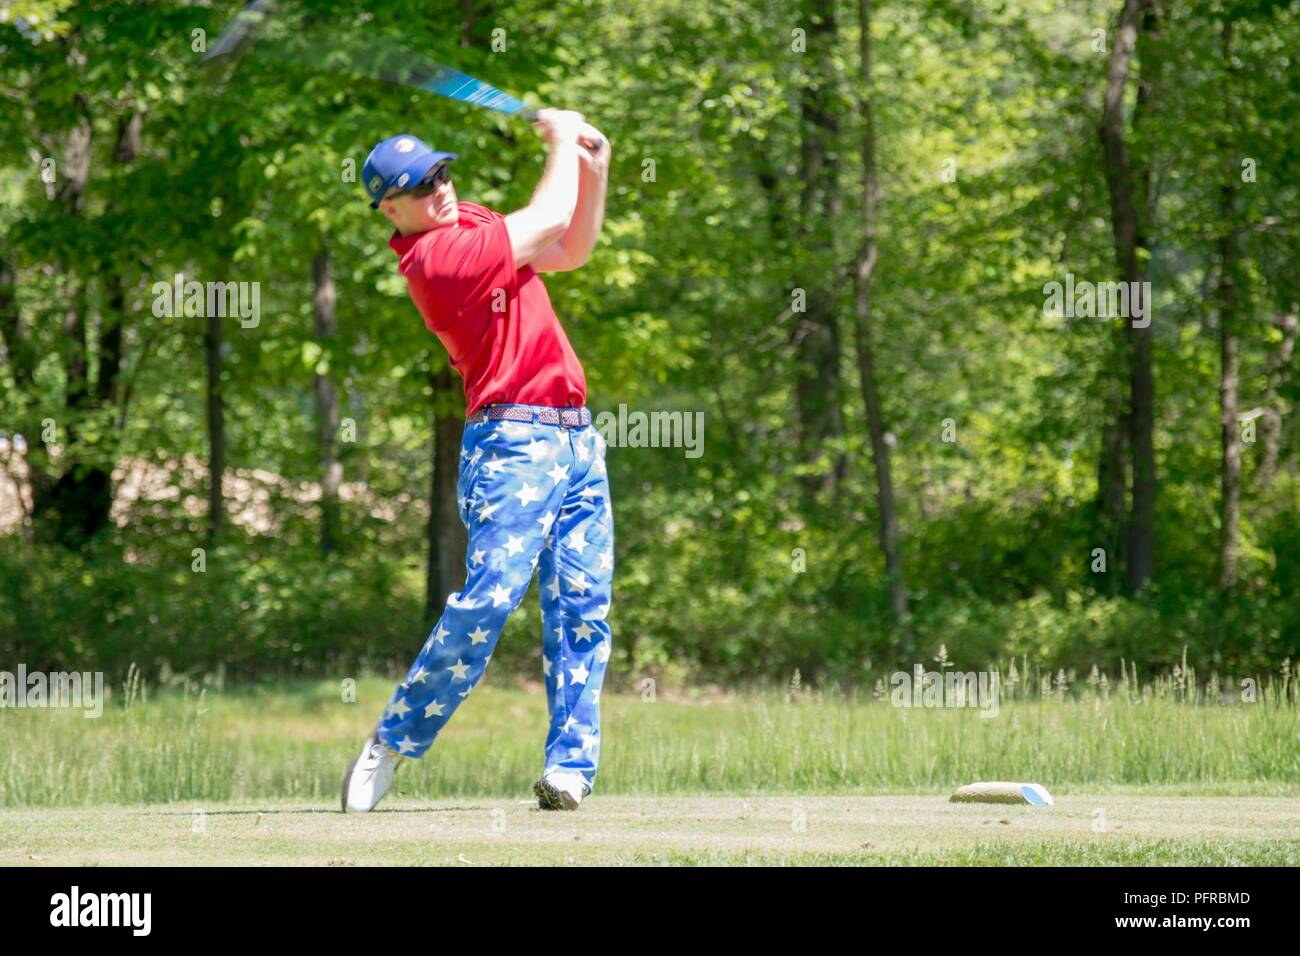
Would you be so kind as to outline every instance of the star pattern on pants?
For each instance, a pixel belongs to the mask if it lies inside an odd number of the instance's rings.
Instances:
[[[569,428],[532,422],[491,420],[465,426],[456,503],[469,536],[464,587],[448,596],[445,608],[382,716],[379,731],[385,743],[407,756],[420,757],[483,678],[503,626],[537,575],[542,615],[542,669],[550,720],[542,766],[580,774],[591,785],[600,754],[599,696],[612,645],[607,616],[612,592],[614,533],[605,458],[606,443],[593,426]]]

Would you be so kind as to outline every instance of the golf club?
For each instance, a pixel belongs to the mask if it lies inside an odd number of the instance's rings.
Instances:
[[[319,30],[290,30],[285,36],[271,39],[258,48],[258,53],[283,62],[341,73],[350,73],[428,92],[471,105],[522,118],[531,123],[537,120],[537,111],[516,98],[487,83],[391,42]],[[255,33],[264,33],[276,6],[275,0],[251,0],[224,30],[212,48],[199,61],[204,65],[230,58],[250,47]],[[599,150],[603,144],[598,137],[588,141],[590,150]]]

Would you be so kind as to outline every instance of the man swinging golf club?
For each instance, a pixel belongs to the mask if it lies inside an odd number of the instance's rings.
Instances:
[[[448,597],[444,611],[342,783],[343,811],[369,812],[389,790],[401,761],[422,756],[482,676],[508,615],[518,605],[540,565],[543,665],[550,722],[541,777],[533,787],[542,809],[576,809],[594,785],[600,749],[599,697],[612,642],[607,617],[613,577],[613,521],[605,464],[606,445],[587,410],[585,374],[554,311],[539,272],[575,270],[588,260],[602,226],[610,153],[608,140],[574,111],[539,110],[535,126],[549,148],[544,172],[528,206],[506,216],[458,199],[448,169],[456,154],[434,150],[406,133],[377,143],[364,166],[363,183],[372,203],[397,227],[389,242],[427,328],[439,338],[464,383],[466,413],[457,490],[459,515],[468,532],[465,586]]]

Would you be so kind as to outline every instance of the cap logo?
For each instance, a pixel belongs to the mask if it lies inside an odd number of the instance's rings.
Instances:
[[[370,180],[369,189],[372,193],[378,192],[382,184],[382,178],[377,175]]]
[[[400,153],[406,153],[411,152],[414,148],[414,142],[408,138],[402,138],[397,141],[394,146],[395,150]]]
[[[409,173],[403,173],[396,182],[396,185],[400,188],[405,187],[410,178]]]

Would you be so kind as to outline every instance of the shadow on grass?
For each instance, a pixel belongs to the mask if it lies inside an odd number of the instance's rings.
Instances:
[[[200,809],[205,816],[274,815],[304,814],[309,815],[341,815],[342,811],[338,809],[314,809],[310,808],[292,809],[204,810]],[[371,810],[369,814],[430,813],[461,812],[470,810],[489,811],[495,808],[481,805],[458,805],[451,807],[408,808],[392,808]],[[128,810],[127,815],[156,816],[193,816],[195,810],[183,811]],[[366,814],[351,814],[351,816],[361,816]]]

